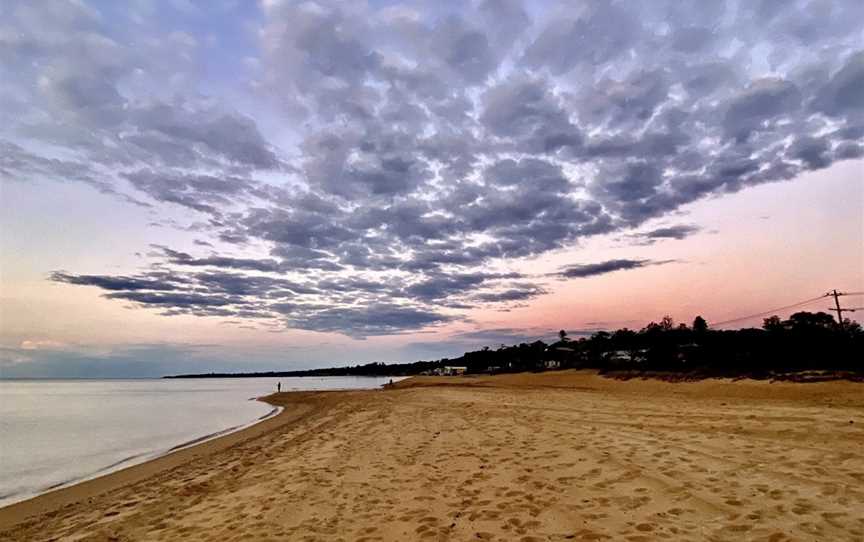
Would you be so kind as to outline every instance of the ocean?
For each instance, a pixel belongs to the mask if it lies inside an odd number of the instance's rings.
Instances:
[[[273,407],[253,399],[276,391],[277,382],[281,382],[283,391],[297,390],[368,389],[382,386],[389,378],[359,377],[297,377],[289,378],[87,380],[0,380],[0,506],[11,504],[49,490],[78,482],[149,460],[183,445],[244,427],[277,412]]]

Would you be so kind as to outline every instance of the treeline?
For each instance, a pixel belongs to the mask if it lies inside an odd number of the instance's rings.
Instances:
[[[773,374],[807,371],[845,371],[864,374],[864,332],[858,323],[845,319],[842,326],[828,313],[797,312],[785,321],[776,316],[765,319],[762,327],[733,330],[711,330],[702,317],[696,317],[692,324],[677,324],[668,316],[639,330],[622,329],[612,332],[601,331],[577,340],[571,340],[563,329],[559,334],[559,341],[549,344],[541,341],[468,352],[459,357],[402,364],[373,363],[344,367],[293,371],[180,375],[165,378],[290,377],[339,376],[408,376],[433,373],[436,369],[448,366],[465,367],[468,374],[536,371],[572,368],[590,368],[602,371],[653,371],[708,376],[740,376],[763,377]]]
[[[589,337],[571,341],[564,330],[559,333],[560,341],[548,345],[541,341],[469,352],[458,358],[441,360],[441,364],[466,366],[468,373],[535,371],[562,368],[592,368],[604,371],[657,371],[709,375],[754,376],[815,370],[864,372],[864,334],[860,325],[846,318],[840,327],[832,315],[826,313],[797,312],[785,321],[776,316],[765,319],[761,329],[711,330],[703,318],[697,317],[691,325],[677,324],[668,316],[639,330],[622,329],[612,332],[598,332]]]
[[[425,361],[419,361],[414,363],[398,364],[374,363],[353,366],[291,371],[250,372],[240,373],[213,373],[177,375],[163,377],[171,379],[194,378],[244,378],[277,377],[314,377],[337,376],[408,376],[417,375],[440,366],[441,362]]]

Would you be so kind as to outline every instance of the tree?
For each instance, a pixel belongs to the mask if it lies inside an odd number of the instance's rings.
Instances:
[[[783,324],[779,316],[774,315],[763,320],[763,329],[767,331],[778,331],[783,329]]]
[[[674,321],[671,316],[667,315],[661,319],[660,326],[664,331],[669,331],[673,329],[674,325]]]
[[[862,333],[862,326],[856,321],[851,320],[848,318],[843,318],[843,328],[849,336],[853,336]]]
[[[791,328],[796,329],[830,329],[835,327],[836,323],[833,316],[824,312],[811,313],[809,312],[798,312],[791,315],[788,321],[787,321]]]
[[[558,333],[559,337],[561,342],[565,342],[568,340],[567,333],[566,331],[562,329]]]
[[[696,316],[692,324],[692,328],[695,333],[704,334],[708,329],[708,325],[706,320],[701,316]]]

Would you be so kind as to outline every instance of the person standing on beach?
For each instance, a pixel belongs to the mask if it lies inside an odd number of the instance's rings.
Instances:
[[[277,393],[281,392],[281,382],[277,382]]]

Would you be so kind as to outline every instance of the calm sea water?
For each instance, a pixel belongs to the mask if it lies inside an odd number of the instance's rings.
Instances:
[[[54,488],[69,484],[148,460],[192,441],[242,427],[274,413],[273,407],[253,399],[275,391],[277,382],[282,382],[282,390],[357,389],[378,388],[389,378],[339,377],[305,377],[301,378],[280,378],[175,380],[152,379],[140,380],[36,380],[0,381],[0,507]]]

